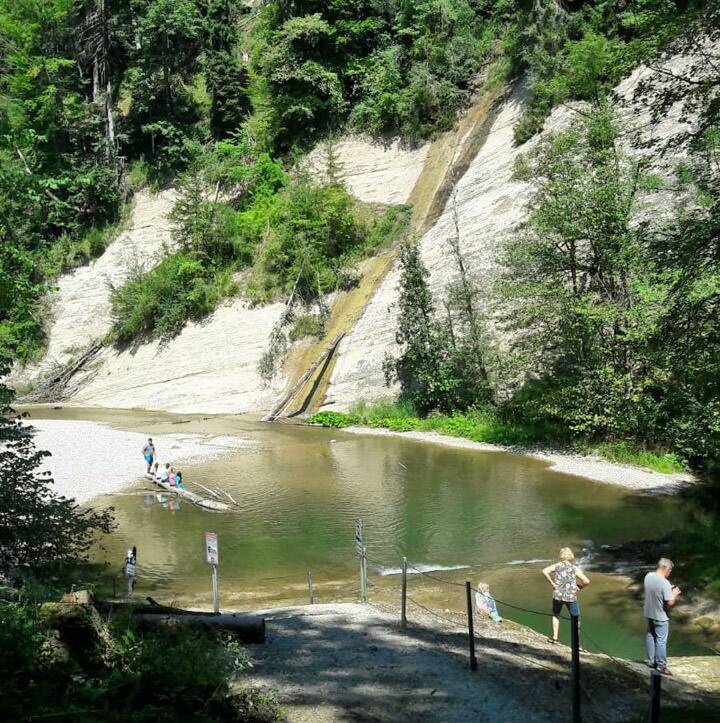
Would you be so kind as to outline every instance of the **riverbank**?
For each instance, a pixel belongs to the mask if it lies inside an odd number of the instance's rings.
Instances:
[[[437,617],[457,617],[444,610],[422,610],[410,605],[407,630],[400,629],[398,605],[330,604],[258,611],[267,621],[267,644],[249,647],[254,663],[253,685],[274,689],[291,723],[326,723],[344,720],[458,722],[484,720],[527,723],[570,720],[570,650],[564,645],[551,645],[543,635],[508,620],[500,626],[485,620],[476,620],[477,672],[468,670],[467,631],[459,615],[457,623]],[[644,720],[648,704],[648,671],[643,665],[602,655],[582,655],[583,721],[615,721]],[[720,657],[671,658],[674,679],[663,679],[663,720],[709,720],[720,703]]]
[[[54,482],[54,489],[57,494],[74,498],[80,505],[99,495],[111,493],[131,484],[143,476],[145,466],[141,451],[149,435],[113,428],[107,424],[89,421],[33,418],[29,423],[36,429],[35,444],[37,449],[51,451],[53,455],[43,460],[42,469],[51,472]],[[231,436],[173,433],[153,435],[159,463],[170,462],[174,467],[216,459],[239,447],[251,445],[252,442]]]
[[[596,481],[620,486],[639,491],[663,493],[673,493],[685,486],[696,482],[696,478],[688,473],[678,473],[666,474],[609,461],[598,457],[571,452],[545,450],[538,447],[507,446],[474,441],[462,438],[422,431],[394,431],[389,429],[357,426],[343,427],[343,431],[353,434],[379,436],[395,436],[416,441],[443,445],[449,447],[487,452],[501,452],[526,456],[547,462],[552,470],[560,473],[583,477]]]

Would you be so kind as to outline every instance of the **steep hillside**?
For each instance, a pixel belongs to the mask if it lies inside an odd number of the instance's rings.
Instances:
[[[91,363],[75,375],[69,388],[69,401],[83,405],[122,408],[144,408],[179,412],[238,413],[268,410],[289,379],[281,373],[268,388],[257,371],[258,364],[284,306],[280,303],[254,307],[244,300],[236,300],[226,304],[201,323],[190,323],[174,338],[141,343],[122,349],[107,345]],[[16,372],[12,380],[18,387],[32,385],[58,366],[67,364],[92,342],[102,339],[111,327],[110,284],[118,286],[135,263],[153,266],[171,246],[169,215],[175,196],[172,190],[153,195],[143,191],[136,200],[125,232],[112,242],[103,256],[95,263],[62,277],[49,300],[51,308],[50,343],[43,361]],[[336,150],[340,172],[350,174],[349,186],[361,201],[389,204],[407,202],[421,172],[429,146],[411,150],[400,148],[398,142],[381,143],[355,137],[339,144]],[[314,157],[322,160],[322,146]]]
[[[449,248],[447,241],[454,233],[454,211],[458,216],[461,247],[471,272],[485,289],[489,288],[496,270],[495,255],[501,245],[527,216],[528,185],[512,178],[517,155],[526,152],[542,138],[542,134],[520,147],[514,141],[513,128],[523,113],[523,90],[518,87],[500,102],[487,135],[465,174],[453,188],[454,197],[435,224],[423,236],[420,242],[422,259],[430,273],[430,287],[442,299],[449,283],[456,277],[456,268],[448,262]],[[343,410],[360,399],[370,401],[391,396],[398,391],[386,387],[382,364],[385,354],[396,351],[397,303],[400,272],[396,265],[386,278],[351,333],[342,341],[324,404],[325,408]],[[626,144],[651,156],[656,170],[666,172],[687,155],[682,146],[662,156],[657,151],[689,126],[690,121],[683,117],[681,101],[676,102],[659,122],[651,118],[646,104],[635,101],[635,93],[642,82],[662,74],[642,67],[618,85],[613,94],[620,115],[626,125]],[[551,133],[566,127],[576,112],[570,105],[555,110],[545,123],[543,134]],[[643,214],[655,214],[667,206],[667,198],[658,193],[647,197]],[[689,61],[677,56],[663,66],[662,73],[681,71]]]
[[[357,400],[387,397],[394,392],[385,386],[382,362],[386,353],[395,349],[396,303],[399,274],[392,251],[363,263],[363,279],[357,289],[330,298],[332,315],[324,341],[295,343],[282,373],[267,387],[256,370],[273,328],[283,310],[282,303],[253,307],[241,299],[225,304],[203,322],[188,324],[176,338],[135,345],[122,350],[109,346],[73,379],[70,402],[86,405],[125,408],[145,408],[181,412],[235,413],[267,411],[288,387],[300,378],[336,334],[346,333],[322,381],[316,373],[296,395],[290,409],[345,408]],[[523,110],[524,90],[519,86],[499,98],[497,91],[482,96],[461,119],[457,128],[413,150],[395,140],[377,141],[350,135],[331,145],[321,144],[308,156],[308,166],[321,176],[331,166],[358,200],[373,203],[414,203],[413,226],[421,237],[422,257],[430,272],[431,288],[441,296],[456,272],[448,260],[448,240],[454,230],[453,207],[457,212],[463,249],[471,273],[486,287],[492,280],[496,248],[526,216],[527,185],[512,179],[515,158],[536,142],[517,146],[512,131]],[[132,264],[155,264],[170,241],[168,214],[175,196],[171,190],[154,195],[144,192],[138,196],[127,228],[96,263],[61,278],[51,300],[53,315],[48,351],[43,362],[15,375],[16,384],[31,384],[55,365],[67,363],[91,342],[101,339],[110,328],[109,284],[120,284]],[[628,125],[628,143],[639,146],[641,140],[657,144],[680,132],[679,104],[658,124],[632,102],[634,90],[649,71],[638,70],[615,90]],[[575,112],[566,106],[555,111],[545,124],[545,133],[565,127]],[[661,164],[668,167],[678,158],[666,155]]]

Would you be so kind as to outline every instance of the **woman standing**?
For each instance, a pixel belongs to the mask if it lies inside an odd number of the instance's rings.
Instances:
[[[557,642],[559,634],[559,618],[563,605],[567,606],[571,616],[579,618],[580,610],[577,597],[579,589],[588,585],[590,581],[578,566],[574,564],[575,557],[571,549],[566,547],[560,551],[560,561],[543,569],[542,573],[553,587],[552,614],[552,642]]]

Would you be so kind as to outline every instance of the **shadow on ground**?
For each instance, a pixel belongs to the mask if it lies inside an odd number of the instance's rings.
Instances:
[[[400,630],[397,613],[389,606],[344,604],[296,607],[262,612],[267,621],[268,639],[265,646],[250,646],[255,665],[253,684],[274,689],[291,722],[360,721],[501,721],[506,722],[571,721],[570,653],[566,646],[552,646],[537,632],[509,622],[499,626],[480,621],[477,634],[478,671],[469,671],[467,632],[423,613],[415,615],[406,630]],[[582,655],[582,701],[584,722],[646,720],[649,702],[647,671],[641,666],[596,655]],[[675,682],[677,695],[667,686],[665,703],[689,705],[699,701],[706,710],[720,704],[720,700],[686,682]]]

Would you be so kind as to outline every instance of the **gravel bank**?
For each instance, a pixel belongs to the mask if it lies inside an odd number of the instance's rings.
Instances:
[[[348,427],[343,430],[355,434],[382,436],[397,436],[422,442],[428,442],[457,448],[526,455],[547,462],[553,471],[587,478],[636,490],[671,493],[697,480],[691,475],[682,473],[672,474],[663,474],[650,470],[612,462],[597,457],[553,451],[507,447],[438,434],[431,432],[396,432],[386,429],[359,427]]]
[[[410,605],[407,630],[399,627],[399,611],[395,605],[333,604],[256,611],[267,621],[268,635],[266,645],[249,646],[254,664],[251,685],[274,689],[290,723],[327,723],[337,721],[459,723],[497,720],[506,723],[563,723],[570,720],[570,649],[563,645],[550,645],[544,635],[507,620],[501,626],[482,619],[476,620],[478,671],[468,670],[467,635],[464,618],[454,624],[437,617],[449,611],[424,611]],[[594,654],[582,655],[583,719],[589,723],[606,723],[640,719],[648,709],[648,672],[644,665]],[[676,677],[663,682],[663,707],[692,705],[711,710],[720,702],[720,657],[674,658],[670,661]]]
[[[53,455],[45,460],[43,469],[52,471],[55,490],[58,494],[75,498],[78,503],[83,503],[98,495],[117,491],[142,477],[146,467],[141,452],[148,435],[119,430],[97,422],[37,419],[31,422],[36,431],[35,442],[37,448],[50,451]],[[222,456],[235,448],[254,443],[237,437],[206,435],[167,434],[153,436],[160,463],[170,462],[175,465],[199,462]]]

